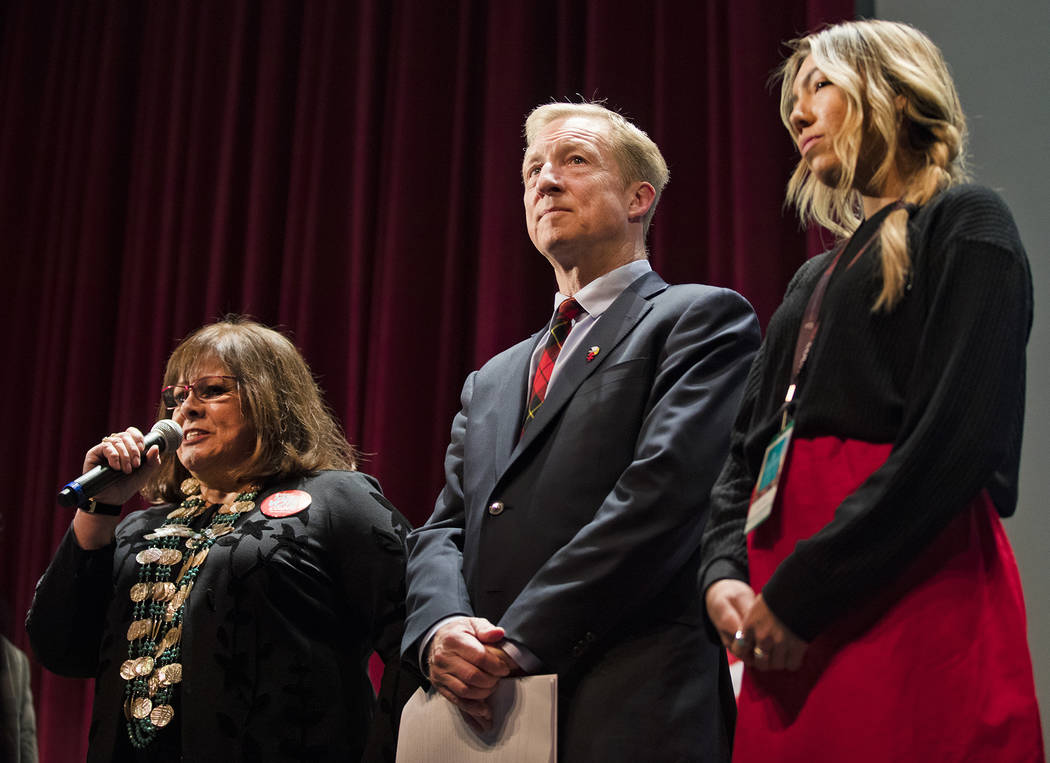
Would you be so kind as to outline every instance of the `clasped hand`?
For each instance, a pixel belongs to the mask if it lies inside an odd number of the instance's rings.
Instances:
[[[705,599],[707,610],[724,646],[747,665],[760,670],[796,670],[801,666],[808,644],[789,630],[747,583],[732,579],[722,579],[708,587]]]
[[[463,616],[454,618],[440,627],[431,640],[427,654],[427,662],[430,681],[440,694],[457,706],[469,724],[479,732],[488,730],[492,725],[492,710],[489,700],[501,678],[520,672],[516,663],[499,645],[505,634],[503,629],[490,623],[487,619]]]

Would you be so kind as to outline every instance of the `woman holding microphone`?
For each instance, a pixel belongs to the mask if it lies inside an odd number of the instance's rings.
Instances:
[[[185,433],[176,453],[159,456],[135,427],[109,436],[86,452],[85,470],[102,463],[129,473],[130,479],[102,491],[86,510],[79,510],[38,588],[26,625],[41,664],[58,674],[96,678],[88,761],[322,760],[380,760],[392,756],[399,709],[416,683],[400,673],[398,653],[403,625],[406,520],[385,500],[375,479],[355,470],[355,455],[325,403],[304,359],[286,337],[254,322],[233,317],[202,328],[185,339],[169,358],[161,392],[160,414],[170,416]],[[387,664],[379,710],[366,668],[373,649]],[[117,521],[122,505],[141,488],[154,505]]]

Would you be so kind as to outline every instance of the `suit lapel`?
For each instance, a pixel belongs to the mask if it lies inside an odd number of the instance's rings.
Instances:
[[[598,319],[588,334],[586,342],[569,357],[561,359],[557,377],[547,397],[506,462],[508,466],[552,421],[574,395],[581,384],[607,361],[612,352],[651,308],[649,298],[666,289],[667,285],[655,272],[649,272],[639,278],[626,289]],[[588,349],[596,344],[602,351],[591,361],[586,360]],[[518,427],[525,412],[519,404]]]
[[[529,381],[528,372],[532,353],[542,332],[537,332],[528,340],[522,342],[508,353],[501,367],[492,369],[493,373],[489,377],[498,388],[493,393],[479,397],[491,401],[492,406],[488,420],[492,422],[493,439],[490,443],[493,449],[491,461],[493,468],[492,477],[493,483],[504,470],[516,445],[521,428],[526,403],[525,396]]]

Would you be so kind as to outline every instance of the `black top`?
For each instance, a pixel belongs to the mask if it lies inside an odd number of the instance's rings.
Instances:
[[[807,641],[885,583],[917,555],[984,487],[1004,517],[1015,511],[1024,401],[1025,347],[1032,323],[1032,288],[1028,262],[1012,217],[1001,198],[989,189],[966,185],[949,189],[910,214],[908,236],[912,269],[905,295],[892,312],[871,312],[881,286],[877,239],[851,268],[846,266],[862,242],[875,234],[888,208],[866,221],[855,233],[829,283],[820,314],[821,327],[801,376],[796,397],[795,438],[832,436],[893,445],[889,460],[838,507],[834,519],[813,537],[800,541],[761,591],[770,609],[795,633]],[[825,253],[804,264],[789,284],[784,301],[772,318],[762,347],[753,364],[732,437],[731,452],[713,492],[712,515],[705,536],[701,591],[720,578],[747,580],[747,549],[743,529],[749,500],[764,450],[780,426],[780,409],[790,377],[795,344],[805,304],[833,254]]]
[[[383,497],[376,480],[360,472],[324,471],[314,476],[268,485],[260,492],[255,509],[236,520],[235,531],[218,539],[210,551],[186,603],[180,661],[184,668],[175,723],[159,731],[145,758],[159,761],[174,752],[186,760],[392,760],[399,708],[418,684],[414,677],[399,670],[398,650],[404,618],[404,538],[411,526]],[[88,761],[107,761],[129,753],[123,712],[124,684],[118,670],[128,654],[127,630],[131,620],[130,586],[139,578],[135,554],[151,544],[142,536],[162,523],[171,505],[130,513],[117,527],[115,544],[93,551],[80,550],[70,530],[38,585],[26,625],[38,660],[55,673],[96,678],[93,719],[89,735]],[[266,516],[261,510],[266,497],[285,490],[307,491],[311,498],[308,509],[283,517]],[[386,667],[378,707],[366,668],[373,649],[383,657]]]

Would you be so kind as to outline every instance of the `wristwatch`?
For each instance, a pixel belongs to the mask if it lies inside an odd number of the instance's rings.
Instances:
[[[109,516],[118,516],[122,511],[122,505],[115,505],[98,502],[94,499],[90,499],[86,506],[80,508],[86,513]]]

